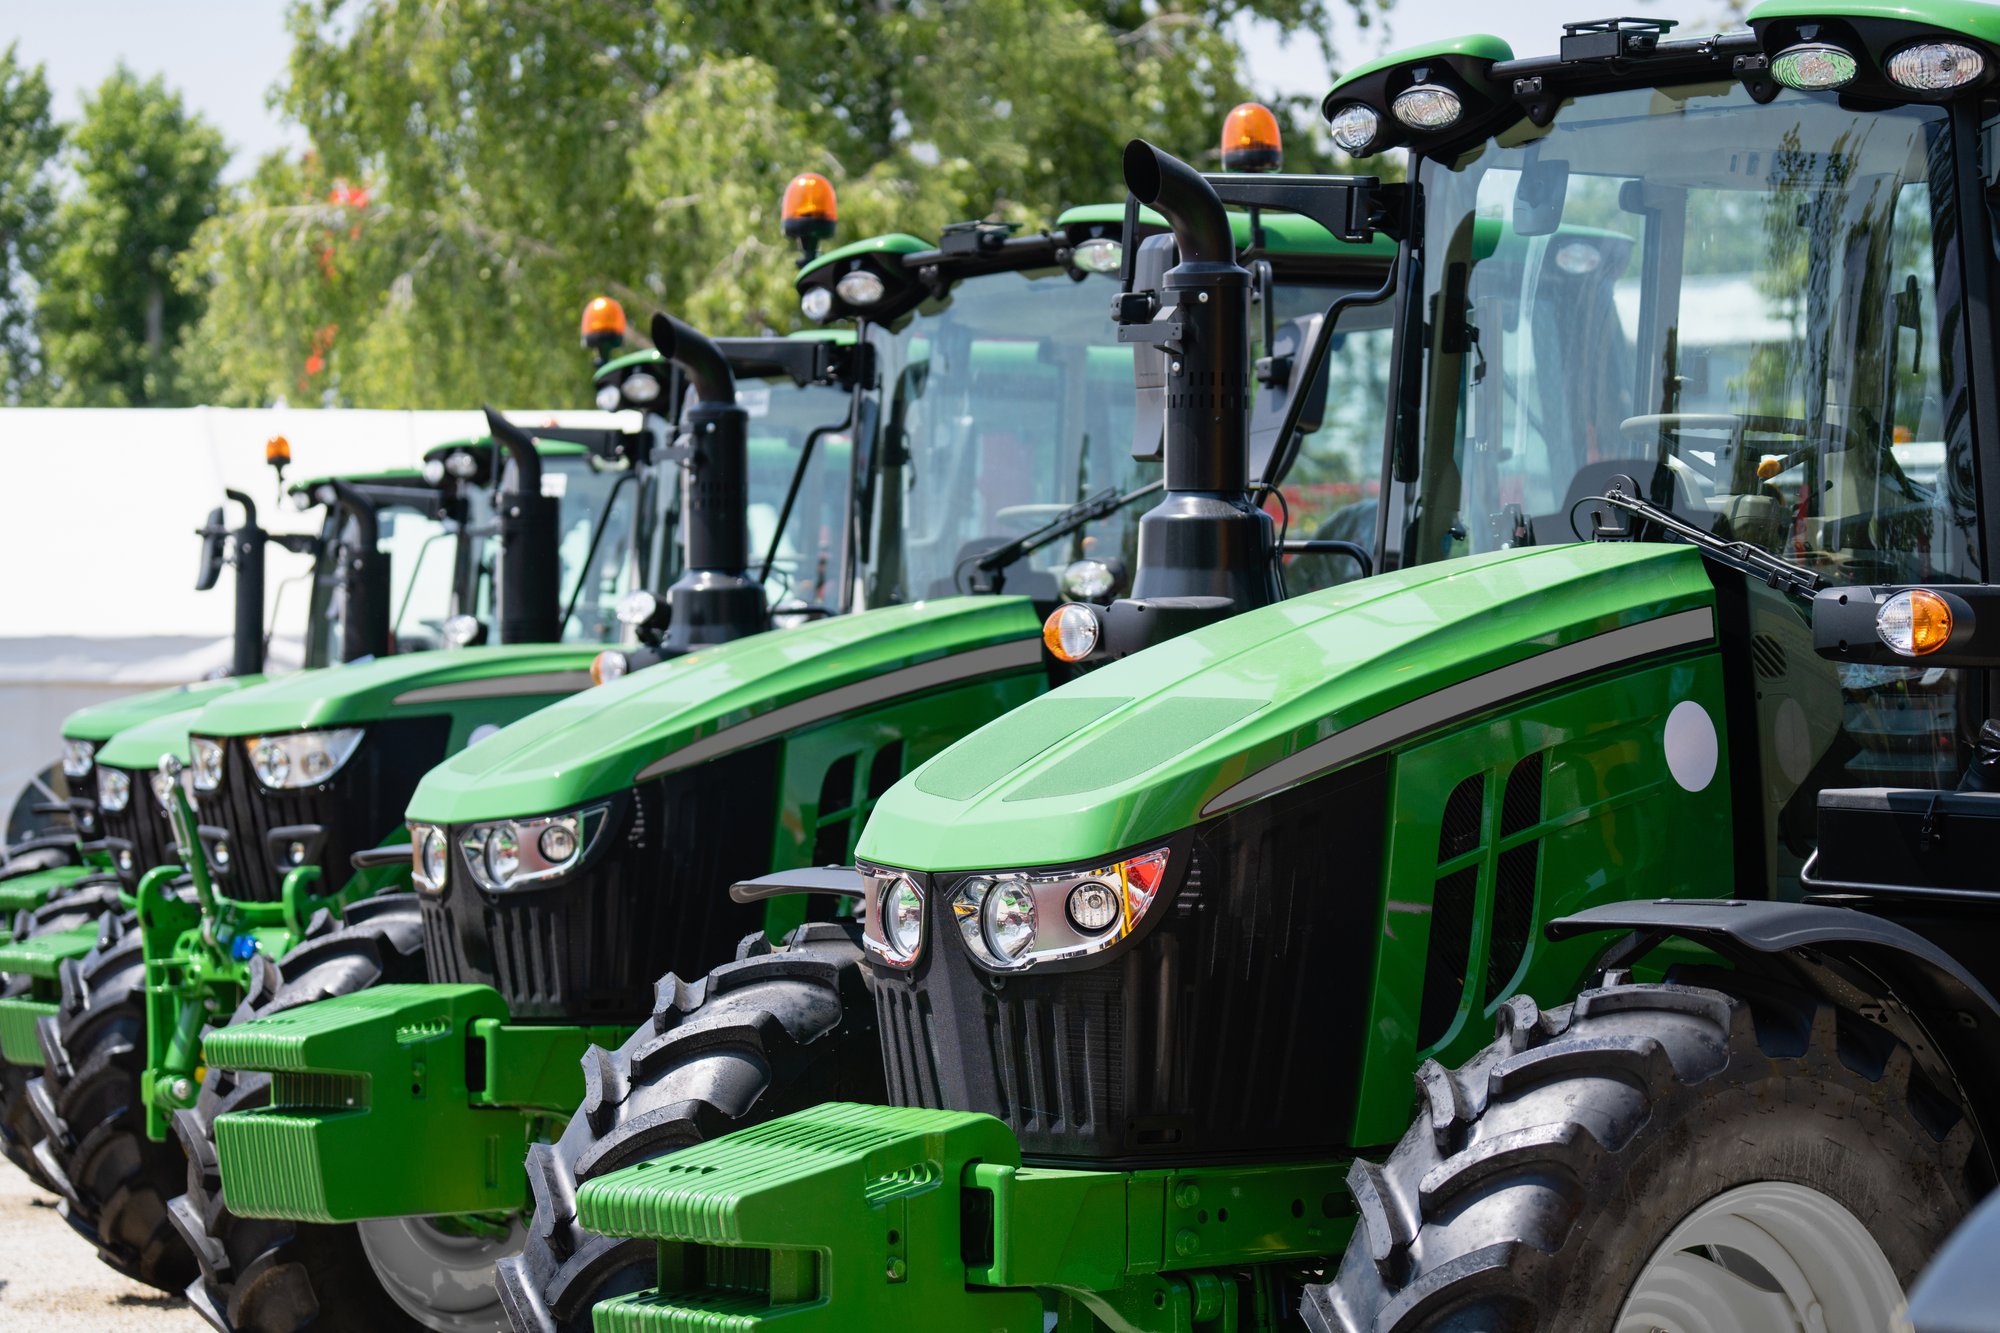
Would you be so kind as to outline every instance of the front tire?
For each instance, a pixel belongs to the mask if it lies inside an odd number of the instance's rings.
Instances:
[[[1499,1011],[1499,1040],[1454,1072],[1427,1061],[1417,1075],[1421,1115],[1383,1166],[1358,1160],[1348,1176],[1361,1218],[1334,1282],[1309,1288],[1302,1311],[1315,1333],[1502,1333],[1553,1328],[1598,1330],[1819,1328],[1831,1333],[1870,1333],[1891,1326],[1908,1284],[1967,1210],[1974,1191],[1967,1164],[1975,1136],[1957,1101],[1916,1072],[1910,1051],[1880,1027],[1798,991],[1737,973],[1715,985],[1612,985],[1544,1014],[1518,996]]]
[[[850,922],[804,924],[775,950],[759,934],[745,939],[736,958],[690,986],[671,974],[659,984],[654,1016],[614,1052],[592,1047],[584,1058],[586,1097],[557,1142],[531,1147],[527,1165],[534,1206],[524,1250],[500,1265],[500,1293],[514,1327],[524,1333],[591,1333],[591,1308],[597,1301],[654,1284],[657,1248],[651,1241],[598,1235],[580,1226],[576,1214],[576,1189],[595,1177],[779,1115],[835,1099],[878,1103],[884,1096],[882,1061],[857,928]]]

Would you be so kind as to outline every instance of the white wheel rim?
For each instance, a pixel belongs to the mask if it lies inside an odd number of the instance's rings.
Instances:
[[[366,1256],[382,1287],[405,1313],[435,1333],[505,1333],[508,1325],[497,1291],[496,1265],[500,1259],[521,1253],[526,1232],[516,1219],[504,1240],[444,1231],[431,1218],[407,1217],[363,1221],[355,1224]]]
[[[1616,1324],[1616,1333],[1874,1333],[1901,1326],[1906,1303],[1901,1284],[1878,1243],[1848,1209],[1828,1195],[1800,1184],[1772,1181],[1734,1188],[1704,1203],[1675,1228],[1642,1268]]]

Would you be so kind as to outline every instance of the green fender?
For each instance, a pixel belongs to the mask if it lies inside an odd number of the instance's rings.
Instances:
[[[128,728],[169,713],[198,710],[207,703],[230,693],[263,683],[268,678],[262,675],[236,676],[135,693],[77,710],[65,718],[62,735],[67,739],[87,741],[101,745]]]

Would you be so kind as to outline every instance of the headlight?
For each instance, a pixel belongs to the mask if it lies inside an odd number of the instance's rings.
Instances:
[[[1769,69],[1772,77],[1780,84],[1798,90],[1821,90],[1839,88],[1853,81],[1859,68],[1855,57],[1843,48],[1829,43],[1809,42],[1788,47],[1772,58]]]
[[[814,287],[803,293],[800,299],[801,311],[807,318],[816,322],[824,322],[830,316],[833,306],[833,293],[825,287]]]
[[[443,892],[447,875],[447,842],[443,831],[435,826],[411,824],[412,842],[413,879],[419,888],[433,894]]]
[[[450,647],[465,647],[475,643],[480,638],[482,625],[476,616],[465,614],[460,614],[447,618],[443,623],[440,631],[443,639]]]
[[[650,404],[659,398],[664,388],[658,377],[647,371],[639,370],[627,376],[622,387],[624,397],[627,401],[641,405]]]
[[[1360,155],[1375,141],[1380,129],[1380,118],[1374,109],[1362,103],[1348,103],[1335,112],[1329,119],[1329,133],[1335,144],[1347,153]]]
[[[129,802],[131,791],[131,778],[125,771],[113,768],[99,768],[97,776],[100,807],[108,813],[116,813],[125,809]]]
[[[1082,957],[1105,950],[1132,934],[1155,900],[1163,883],[1169,852],[1161,849],[1101,868],[1044,875],[1021,871],[962,876],[952,889],[949,904],[963,942],[979,963],[992,970],[1017,971],[1036,964]]]
[[[460,835],[460,851],[475,882],[488,891],[505,891],[556,878],[580,866],[608,819],[608,803],[562,814],[535,818],[497,821],[473,825]],[[443,838],[439,833],[435,892],[442,888],[445,876]],[[417,844],[417,856],[429,862],[429,832]],[[427,863],[420,869],[419,882],[431,872]]]
[[[890,966],[907,969],[920,957],[923,939],[924,896],[920,887],[909,876],[892,873],[883,876],[864,876],[864,941],[870,952]]]
[[[841,276],[834,285],[841,300],[855,306],[869,306],[881,301],[886,289],[880,276],[866,270],[855,270]]]
[[[263,786],[273,789],[295,789],[316,786],[330,779],[351,758],[365,733],[360,727],[333,730],[298,732],[247,738],[244,743],[256,776]]]
[[[193,779],[195,788],[199,791],[210,792],[218,790],[223,783],[224,753],[222,742],[207,738],[193,738],[191,742]]]
[[[1964,85],[1978,78],[1983,73],[1984,59],[1979,51],[1964,44],[1953,42],[1931,42],[1906,47],[1892,55],[1886,63],[1886,73],[1898,84],[1919,91],[1940,91]]]
[[[1460,119],[1463,109],[1459,97],[1450,89],[1434,84],[1421,84],[1406,90],[1397,96],[1391,104],[1391,110],[1398,120],[1411,129],[1436,131],[1449,128]]]
[[[608,384],[597,389],[595,395],[596,406],[601,410],[607,412],[616,412],[623,406],[623,397],[618,385]]]
[[[66,777],[73,779],[82,779],[88,775],[94,762],[95,745],[91,742],[66,738],[63,742],[61,764],[62,770]]]
[[[1079,242],[1072,251],[1072,259],[1077,267],[1088,272],[1104,274],[1117,272],[1122,263],[1123,255],[1122,240],[1110,237],[1095,237]]]

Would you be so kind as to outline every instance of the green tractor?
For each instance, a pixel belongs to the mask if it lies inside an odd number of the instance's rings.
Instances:
[[[1660,22],[1572,24],[1556,58],[1518,61],[1493,38],[1441,44],[1356,71],[1327,100],[1335,139],[1354,154],[1409,147],[1412,182],[1211,178],[1222,199],[1298,208],[1399,235],[1393,367],[1376,536],[1386,573],[1269,606],[1242,584],[1059,609],[1050,625],[1090,670],[939,753],[878,800],[850,871],[793,884],[858,897],[888,1095],[882,1105],[826,1104],[604,1172],[574,1192],[581,1227],[651,1243],[654,1286],[597,1305],[601,1333],[675,1329],[1179,1330],[1885,1329],[1914,1269],[1992,1176],[1975,1116],[1994,1068],[1992,997],[1944,949],[1981,960],[1991,856],[1956,784],[1984,709],[1975,627],[1981,559],[1996,524],[1980,461],[2000,458],[1992,361],[1991,9],[1763,6],[1746,33],[1677,41]],[[1225,416],[1197,390],[1243,382],[1202,331],[1226,275],[1178,271],[1121,299],[1121,314],[1188,351],[1186,405]],[[596,1113],[614,1122],[693,1074],[655,1038],[598,1063]],[[1141,200],[1201,191],[1140,145],[1126,175]],[[1217,492],[1170,488],[1165,518],[1211,508]],[[1923,855],[1968,877],[1919,893]],[[1912,587],[1922,582],[1959,628],[1944,636]],[[1707,1209],[1739,1183],[1797,1186]]]
[[[42,1131],[25,1098],[28,1079],[44,1065],[36,1025],[57,1008],[61,965],[93,948],[104,912],[130,912],[139,868],[156,862],[164,847],[165,828],[150,815],[146,794],[160,752],[186,753],[186,724],[208,701],[265,679],[265,553],[272,542],[314,557],[312,611],[305,621],[304,659],[319,664],[388,652],[390,644],[355,633],[323,612],[335,603],[334,591],[357,537],[351,512],[356,504],[372,510],[374,531],[405,540],[384,543],[375,558],[392,564],[392,586],[405,587],[405,614],[417,588],[410,540],[454,519],[445,493],[411,470],[341,477],[348,503],[337,502],[330,477],[292,486],[289,498],[302,510],[325,504],[328,513],[317,535],[270,534],[260,526],[252,499],[235,491],[228,494],[244,508],[244,522],[230,530],[218,508],[198,532],[204,541],[197,588],[213,588],[225,563],[237,570],[231,674],[181,687],[146,692],[80,710],[65,719],[62,768],[71,793],[63,808],[72,832],[45,841],[42,868],[0,879],[0,912],[11,925],[11,939],[0,947],[0,1150],[39,1183],[55,1188],[32,1154]],[[440,601],[435,612],[449,618],[453,606]]]
[[[732,902],[711,893],[716,884],[851,858],[853,840],[876,799],[895,780],[974,726],[1022,704],[1071,673],[1044,649],[1041,620],[1066,592],[1109,597],[1139,563],[1137,502],[1159,491],[1159,423],[1133,394],[1133,353],[1110,341],[1123,244],[1118,207],[1072,210],[1045,234],[979,224],[953,228],[936,245],[898,234],[841,248],[801,271],[802,306],[810,317],[859,319],[865,373],[848,418],[853,423],[853,511],[831,577],[870,610],[733,643],[537,713],[428,775],[409,805],[430,985],[380,987],[230,1026],[206,1042],[213,1094],[180,1122],[208,1139],[216,1168],[175,1211],[208,1225],[205,1252],[217,1261],[198,1300],[219,1328],[293,1328],[278,1317],[312,1303],[337,1326],[363,1317],[335,1283],[339,1236],[355,1231],[444,1254],[454,1231],[510,1226],[525,1254],[502,1266],[501,1298],[522,1326],[587,1327],[592,1302],[650,1280],[650,1255],[607,1245],[574,1229],[575,1180],[613,1163],[596,1140],[620,1140],[613,1153],[660,1152],[655,1136],[715,1131],[830,1096],[874,1095],[881,1088],[871,1020],[836,1027],[843,1011],[860,1013],[855,921],[820,920],[793,894]],[[1271,315],[1273,348],[1295,348],[1293,317],[1379,284],[1388,249],[1332,239],[1318,224],[1237,216],[1224,225],[1260,266],[1262,309]],[[625,1115],[605,1103],[610,1048],[669,1032],[670,1063],[710,1029],[733,1069],[728,1085],[688,1092],[705,1100],[697,1124]],[[742,1006],[741,1025],[708,1027],[699,994],[654,982],[663,970],[695,976],[734,952],[730,1004]],[[1333,489],[1340,468],[1374,452],[1336,432],[1314,435],[1295,467]],[[1350,545],[1332,540],[1294,542],[1302,559],[1332,564]],[[463,1326],[402,1290],[410,1317],[432,1329]],[[1158,215],[1139,218],[1125,242],[1165,231]]]

